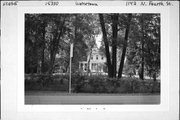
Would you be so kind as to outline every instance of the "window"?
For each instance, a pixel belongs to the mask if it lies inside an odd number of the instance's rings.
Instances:
[[[102,55],[101,59],[103,60],[104,59]]]
[[[98,55],[96,55],[96,60],[98,60]]]
[[[81,63],[81,69],[83,69],[83,63]]]
[[[94,63],[91,64],[91,69],[94,70]]]
[[[84,64],[85,66],[84,70],[86,71],[87,69],[87,64],[86,63]]]

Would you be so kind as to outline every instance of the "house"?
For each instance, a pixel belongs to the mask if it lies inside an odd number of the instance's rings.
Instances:
[[[85,72],[98,73],[106,73],[107,69],[106,64],[106,58],[104,53],[100,51],[99,50],[97,47],[94,47],[91,51],[87,53],[87,60],[85,61],[80,61],[79,64],[79,69],[81,72]]]

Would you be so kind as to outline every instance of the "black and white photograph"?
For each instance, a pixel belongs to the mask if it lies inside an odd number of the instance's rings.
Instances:
[[[158,119],[167,120],[179,120],[179,26],[179,1],[120,1],[116,0],[96,1],[50,1],[36,0],[34,1],[1,1],[0,48],[0,60],[1,64],[0,69],[0,102],[0,119],[5,120],[117,120],[154,120]]]
[[[51,105],[52,104],[120,104],[160,104],[161,88],[161,13],[76,13],[63,14],[61,13],[25,13],[24,18],[24,92],[25,96],[24,100],[26,105],[39,104]]]

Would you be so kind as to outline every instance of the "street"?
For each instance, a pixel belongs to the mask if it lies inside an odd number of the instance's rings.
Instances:
[[[147,95],[131,94],[127,95],[129,94],[120,95],[122,94],[94,94],[82,93],[78,94],[72,93],[74,94],[62,93],[51,93],[41,94],[40,92],[38,93],[29,93],[25,95],[25,104],[160,104],[160,95]]]

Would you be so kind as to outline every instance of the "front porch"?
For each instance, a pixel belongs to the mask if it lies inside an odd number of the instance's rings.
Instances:
[[[88,69],[88,62],[86,61],[81,61],[83,62],[79,62],[79,69],[81,72],[85,72],[98,73],[106,73],[105,71],[106,67],[105,69],[105,64],[101,62],[97,63],[99,62],[90,62],[89,65],[89,72]]]

